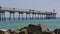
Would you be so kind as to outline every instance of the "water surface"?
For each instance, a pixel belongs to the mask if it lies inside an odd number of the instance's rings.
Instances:
[[[15,22],[12,18],[9,22],[8,18],[6,21],[0,21],[0,29],[19,29],[29,25],[30,24],[41,24],[50,29],[51,30],[53,30],[57,28],[60,28],[60,19],[45,19],[35,20],[37,19],[33,20],[28,19],[26,20],[27,19],[23,20],[22,19],[20,20],[16,19]]]

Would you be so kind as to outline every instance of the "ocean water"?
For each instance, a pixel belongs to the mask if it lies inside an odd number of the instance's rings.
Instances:
[[[0,29],[19,29],[29,25],[30,24],[34,24],[38,25],[36,24],[41,24],[48,28],[48,29],[53,30],[57,28],[60,28],[60,19],[38,19],[40,20],[36,19],[33,20],[27,19],[28,20],[24,19],[19,19],[21,20],[16,19],[15,22],[12,18],[9,22],[8,18],[6,21],[0,21]]]

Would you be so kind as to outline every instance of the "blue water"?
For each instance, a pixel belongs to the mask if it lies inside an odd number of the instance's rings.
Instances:
[[[28,20],[30,19],[26,20],[27,19],[23,20],[20,20],[16,19],[15,22],[12,18],[10,22],[8,19],[5,21],[0,21],[0,29],[19,29],[29,25],[30,24],[41,24],[48,28],[48,29],[53,30],[57,28],[60,28],[60,19],[47,19],[35,20]]]

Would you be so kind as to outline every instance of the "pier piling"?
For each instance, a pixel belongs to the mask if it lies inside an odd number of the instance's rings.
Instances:
[[[0,22],[1,20],[1,12],[0,14]]]
[[[14,12],[13,15],[13,16],[15,22]]]
[[[20,20],[20,14],[19,12],[18,20]]]
[[[11,18],[11,12],[9,16],[9,22]]]

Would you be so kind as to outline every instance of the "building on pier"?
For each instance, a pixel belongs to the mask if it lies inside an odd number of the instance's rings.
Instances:
[[[13,14],[13,17],[15,21],[15,17],[14,16],[16,15],[14,15],[17,11],[19,15],[18,17],[18,20],[21,19],[56,19],[56,13],[54,9],[53,11],[55,12],[50,12],[46,11],[42,12],[44,11],[39,11],[28,9],[19,9],[13,8],[9,9],[11,8],[6,8],[0,7],[0,21],[3,20],[1,21],[6,20],[5,16],[5,12],[9,12],[10,13],[9,17],[9,21],[11,18],[11,14]],[[24,14],[23,16],[24,12],[26,15],[25,14],[26,18],[24,18]],[[19,17],[22,15],[22,18]],[[28,17],[29,14],[29,18]]]

